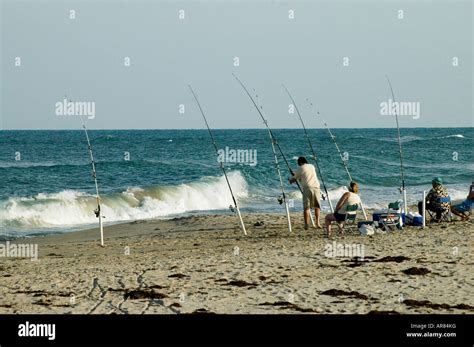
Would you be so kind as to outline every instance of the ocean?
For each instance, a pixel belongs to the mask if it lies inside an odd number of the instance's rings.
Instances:
[[[232,202],[207,130],[88,130],[94,153],[106,224],[153,218],[171,218],[196,214],[229,213],[229,206]],[[64,232],[89,228],[98,225],[93,211],[95,204],[95,191],[85,133],[81,130],[68,131],[0,131],[0,235],[5,238]],[[421,198],[421,192],[430,188],[431,179],[439,175],[444,181],[453,200],[464,198],[474,177],[473,128],[415,128],[401,130],[404,155],[405,178],[409,203],[414,203]],[[229,174],[229,178],[245,219],[245,212],[284,212],[277,200],[281,194],[268,134],[265,129],[243,129],[239,130],[215,130],[214,135]],[[400,167],[396,129],[332,129],[340,149],[348,155],[348,166],[354,180],[360,183],[361,199],[367,208],[380,208],[400,198]],[[307,129],[319,159],[320,169],[334,204],[344,191],[348,178],[336,149],[326,129]],[[298,156],[310,156],[306,138],[302,129],[275,129],[274,134],[293,169],[297,169],[296,160]],[[285,189],[292,202],[292,211],[302,210],[301,196],[296,186],[288,184],[289,172],[280,156],[280,168],[285,180]],[[327,203],[323,201],[323,211],[329,211]]]

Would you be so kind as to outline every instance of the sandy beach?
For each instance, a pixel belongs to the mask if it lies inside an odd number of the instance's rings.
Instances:
[[[324,237],[322,230],[304,230],[300,214],[294,213],[294,233],[288,234],[283,214],[248,214],[244,216],[250,234],[246,237],[237,229],[235,217],[223,215],[140,221],[105,227],[106,247],[99,247],[97,229],[59,235],[19,240],[15,243],[38,244],[38,260],[8,257],[0,260],[0,314],[35,313],[109,314],[248,313],[264,314],[313,313],[327,314],[348,313],[362,314],[373,313],[474,313],[474,282],[472,250],[473,222],[459,222],[430,225],[425,230],[408,226],[402,231],[363,237],[354,230],[343,238],[336,236],[331,241]],[[351,256],[328,256],[327,248],[334,243],[363,246],[363,259],[357,259]],[[259,221],[264,221],[264,226],[252,226]]]

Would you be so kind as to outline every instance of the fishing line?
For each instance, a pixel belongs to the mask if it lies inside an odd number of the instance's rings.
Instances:
[[[405,184],[404,166],[403,163],[403,152],[402,147],[400,130],[398,116],[397,112],[396,107],[394,109],[396,121],[397,131],[399,150],[400,164],[401,182],[401,186],[400,191],[403,195],[404,211],[406,214],[407,210],[407,202]],[[396,102],[391,82],[387,74],[386,76],[385,76],[389,85],[393,100],[394,104]]]
[[[287,93],[291,100],[297,112],[299,119],[301,123],[310,149],[312,153],[312,156],[314,161],[323,185],[323,187],[327,197],[331,212],[333,213],[334,211],[331,200],[330,199],[329,193],[325,183],[324,178],[320,169],[320,167],[318,163],[318,158],[313,147],[306,128],[303,120],[295,101],[291,94],[287,88],[283,83],[282,85],[283,87]]]
[[[234,207],[230,206],[232,211],[235,207],[239,220],[240,226],[245,235],[248,235],[245,228],[237,201],[235,197],[230,183],[222,160],[219,160],[220,168],[224,176],[234,203]],[[216,152],[217,156],[219,156],[219,150],[213,134],[211,130],[206,117],[197,97],[194,91],[190,85],[188,85],[189,89],[191,92],[201,113],[205,123],[211,139],[213,145]]]
[[[319,111],[316,111],[315,117],[319,116],[323,122],[337,150],[344,167],[349,179],[349,185],[352,181],[353,183],[352,177],[349,171],[346,160],[342,154],[342,153],[337,143],[336,138],[333,134],[327,123],[321,115]],[[368,220],[366,212],[363,204],[361,199],[360,203],[361,207],[365,220]],[[310,105],[311,109],[313,109],[313,104],[308,98],[307,100]]]
[[[102,214],[99,191],[95,161],[92,147],[86,126],[82,116],[80,116],[83,128],[86,136],[92,169],[92,176],[94,180],[96,193],[96,197],[97,207],[94,211],[95,215],[99,220],[99,225],[101,240],[101,246],[104,247],[104,240],[103,223],[102,218],[106,218]],[[65,99],[68,100],[67,96],[66,94]]]
[[[271,130],[268,125],[267,121],[263,115],[262,110],[263,112],[263,107],[259,108],[257,104],[252,96],[241,80],[234,74],[232,74],[233,76],[241,86],[245,92],[252,102],[254,106],[257,110],[267,129],[272,147],[272,150],[275,162],[275,167],[279,177],[280,187],[282,194],[282,198],[281,203],[284,203],[286,212],[288,227],[290,234],[292,231],[292,229],[288,202],[284,188],[283,181],[279,165],[278,158],[276,153],[275,146],[279,147],[279,146],[274,137]],[[282,153],[281,150],[280,148],[280,153]]]

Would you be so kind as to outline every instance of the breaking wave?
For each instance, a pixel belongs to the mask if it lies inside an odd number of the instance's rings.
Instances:
[[[165,217],[190,211],[201,211],[226,209],[233,203],[224,176],[220,177],[206,177],[194,182],[170,186],[159,186],[144,188],[138,187],[130,188],[122,192],[106,194],[101,196],[103,214],[106,222],[114,222]],[[75,190],[65,190],[58,193],[49,194],[41,193],[33,197],[11,197],[4,201],[0,201],[0,219],[5,226],[17,228],[49,228],[80,225],[96,223],[97,220],[93,211],[96,207],[96,201],[95,196]],[[245,198],[248,194],[247,183],[239,171],[228,172],[228,176],[234,192],[237,198]]]
[[[428,141],[441,139],[454,138],[459,138],[463,139],[467,137],[461,134],[452,134],[454,135],[449,135],[438,137],[423,137],[410,135],[408,136],[401,136],[401,139],[400,137],[402,143],[407,143],[415,141]],[[378,140],[384,142],[398,142],[398,138],[394,136],[395,137],[387,137],[375,138],[375,140]]]

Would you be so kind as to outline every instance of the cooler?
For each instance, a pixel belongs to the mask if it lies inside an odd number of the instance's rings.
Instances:
[[[407,215],[407,225],[418,226],[422,226],[423,224],[423,216],[418,213],[410,212]]]

